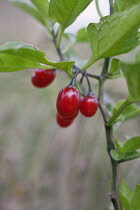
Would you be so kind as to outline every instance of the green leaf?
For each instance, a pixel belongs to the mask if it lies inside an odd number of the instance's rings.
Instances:
[[[74,62],[73,61],[69,61],[55,62],[51,61],[46,58],[46,56],[45,52],[41,51],[38,49],[28,44],[16,42],[10,42],[0,47],[0,53],[4,54],[11,55],[19,57],[32,61],[36,62],[40,64],[44,64],[49,65],[54,67],[59,68],[68,73],[71,69],[74,64]],[[1,62],[1,67],[4,67],[2,63]]]
[[[21,1],[17,0],[12,0],[12,3],[16,6],[24,11],[36,19],[42,24],[45,25],[45,23],[42,17],[38,11],[33,5],[33,4],[26,2],[19,0]]]
[[[37,8],[44,19],[45,22],[45,24],[48,18],[49,3],[49,1],[47,0],[30,0],[35,6]]]
[[[115,144],[117,149],[119,153],[122,153],[122,147],[124,143],[122,142],[120,142],[115,139]]]
[[[82,28],[77,32],[76,39],[77,43],[80,42],[88,42],[88,40],[86,28]]]
[[[140,63],[140,49],[136,54],[136,63]]]
[[[125,156],[125,154],[121,154],[116,150],[111,150],[110,155],[111,153],[112,158],[117,161],[118,161],[124,158]]]
[[[140,115],[140,107],[134,103],[133,103],[128,106],[126,108],[118,117],[115,121],[115,123],[118,122],[123,121],[130,118]],[[125,101],[126,100],[123,100],[119,101],[115,104],[113,108],[112,115],[116,112]]]
[[[120,64],[120,60],[115,58],[111,60],[111,62],[108,75],[108,79],[112,79],[120,77],[124,76],[123,75],[121,71]]]
[[[114,12],[117,12],[126,10],[138,4],[139,2],[140,4],[140,0],[115,0],[114,8]]]
[[[122,179],[119,190],[120,201],[123,208],[123,210],[130,210],[130,202],[132,193],[126,182],[123,180]]]
[[[56,22],[60,23],[63,29],[63,30],[73,23],[78,16],[79,16],[81,12],[83,12],[86,7],[93,1],[91,0],[66,0],[50,0],[49,12],[51,17],[56,20]]]
[[[122,160],[122,162],[128,161],[136,159],[140,157],[140,152],[134,151],[132,152],[125,153],[125,156]]]
[[[12,72],[21,70],[25,69],[34,68],[46,69],[46,68],[48,69],[53,68],[53,67],[41,65],[39,63],[32,61],[28,60],[24,58],[13,55],[9,55],[0,53],[0,72]]]
[[[92,54],[88,62],[83,68],[83,70],[87,69],[90,66],[96,61],[102,58],[110,57],[126,53],[132,50],[137,46],[139,45],[139,35],[138,29],[140,26],[140,4],[138,4],[138,5],[126,11],[122,12],[114,13],[113,15],[104,17],[102,18],[101,19],[99,23],[90,23],[87,29],[88,36],[90,43]]]
[[[130,202],[132,194],[132,193],[129,187],[125,181],[126,180],[122,180],[120,185],[119,194],[120,194],[127,198],[129,202]]]
[[[120,195],[120,200],[122,208],[122,210],[130,210],[130,205],[127,199],[127,198],[122,195]]]
[[[135,150],[140,149],[140,136],[136,137],[134,137],[130,139],[125,142],[122,148],[122,153],[126,153],[131,152]]]
[[[133,189],[131,201],[131,206],[132,210],[140,210],[140,185],[136,185],[134,189]]]
[[[126,80],[129,92],[129,99],[132,100],[136,101],[140,101],[140,90],[139,92],[140,88],[140,63],[134,64],[129,64],[122,62],[120,63],[122,71]]]

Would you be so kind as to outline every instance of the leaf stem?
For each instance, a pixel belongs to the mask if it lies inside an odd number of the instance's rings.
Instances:
[[[61,41],[63,36],[64,30],[65,29],[60,26],[60,30],[57,41],[57,48],[61,47],[60,46]]]
[[[95,0],[96,8],[98,13],[101,18],[103,17],[103,16],[100,9],[99,4],[99,0]]]

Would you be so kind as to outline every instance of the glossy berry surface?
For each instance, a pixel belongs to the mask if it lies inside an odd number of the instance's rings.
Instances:
[[[65,128],[63,127],[67,127],[71,125],[73,121],[74,120],[67,119],[69,118],[64,118],[57,113],[56,116],[56,120],[59,126]]]
[[[62,88],[58,95],[56,105],[57,110],[60,115],[64,117],[70,117],[72,116],[79,111],[80,100],[80,96],[79,92],[76,88],[71,86],[67,86],[67,87]]]
[[[98,108],[98,102],[96,97],[88,95],[87,95],[83,97],[80,102],[80,112],[86,117],[93,117],[91,116],[95,115],[96,112]]]
[[[35,87],[42,88],[43,88],[49,85],[54,79],[56,75],[56,72],[53,70],[48,69],[50,70],[45,69],[47,70],[41,69],[36,69],[31,79],[32,83]]]

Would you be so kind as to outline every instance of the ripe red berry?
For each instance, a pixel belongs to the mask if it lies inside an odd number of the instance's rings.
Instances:
[[[95,115],[96,112],[98,107],[98,102],[96,97],[88,95],[86,95],[81,99],[80,104],[80,112],[86,117],[93,117],[91,116]]]
[[[80,103],[80,96],[79,92],[76,88],[71,86],[67,86],[67,87],[62,88],[58,95],[56,104],[57,110],[60,115],[64,117],[70,117],[74,115],[74,114],[78,112]]]
[[[68,120],[68,118],[64,118],[57,113],[56,116],[56,120],[59,126],[62,127],[67,127],[71,125],[73,121],[73,118],[72,120]]]
[[[56,75],[56,72],[55,71],[50,69],[49,70],[45,69],[47,70],[41,69],[36,69],[31,79],[32,83],[35,87],[42,88],[48,86],[54,79]]]

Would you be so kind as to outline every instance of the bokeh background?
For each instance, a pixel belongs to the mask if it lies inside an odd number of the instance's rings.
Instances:
[[[56,111],[55,104],[58,92],[63,87],[67,85],[70,81],[63,73],[57,71],[57,76],[54,82],[48,87],[44,89],[38,89],[32,86],[31,81],[31,76],[34,71],[30,69],[12,73],[0,73],[0,210],[91,210],[95,209],[102,210],[106,207],[113,208],[109,202],[109,195],[111,180],[111,171],[109,159],[106,151],[105,134],[102,119],[99,110],[95,117],[90,119],[86,119],[80,115],[69,128],[61,129],[56,123],[55,117]],[[19,41],[29,43],[47,51],[48,57],[52,59],[58,59],[53,45],[47,37],[45,31],[34,19],[13,6],[8,0],[0,0],[0,45],[10,41]],[[111,81],[107,81],[105,87],[106,95],[105,100],[113,104],[118,100],[125,99],[128,95],[125,80],[121,78]],[[128,184],[132,189],[135,184],[140,183],[140,160],[135,160],[121,165],[121,169],[120,176],[127,181]],[[140,135],[140,118],[134,118],[123,123],[115,134],[115,138],[124,142],[126,138]],[[84,13],[71,28],[67,30],[74,33],[79,27],[83,27],[92,16],[94,16],[96,22],[99,18],[93,4],[88,8],[88,12]],[[76,53],[76,57],[82,60],[86,60],[90,53],[90,47],[86,44],[77,44],[74,48]],[[89,71],[96,73],[101,71],[102,61],[95,64]],[[126,55],[121,56],[121,59],[128,60],[134,60],[134,55],[136,50]],[[108,5],[105,1],[102,10],[106,15],[108,12]],[[96,96],[98,87],[94,80],[92,84]]]

